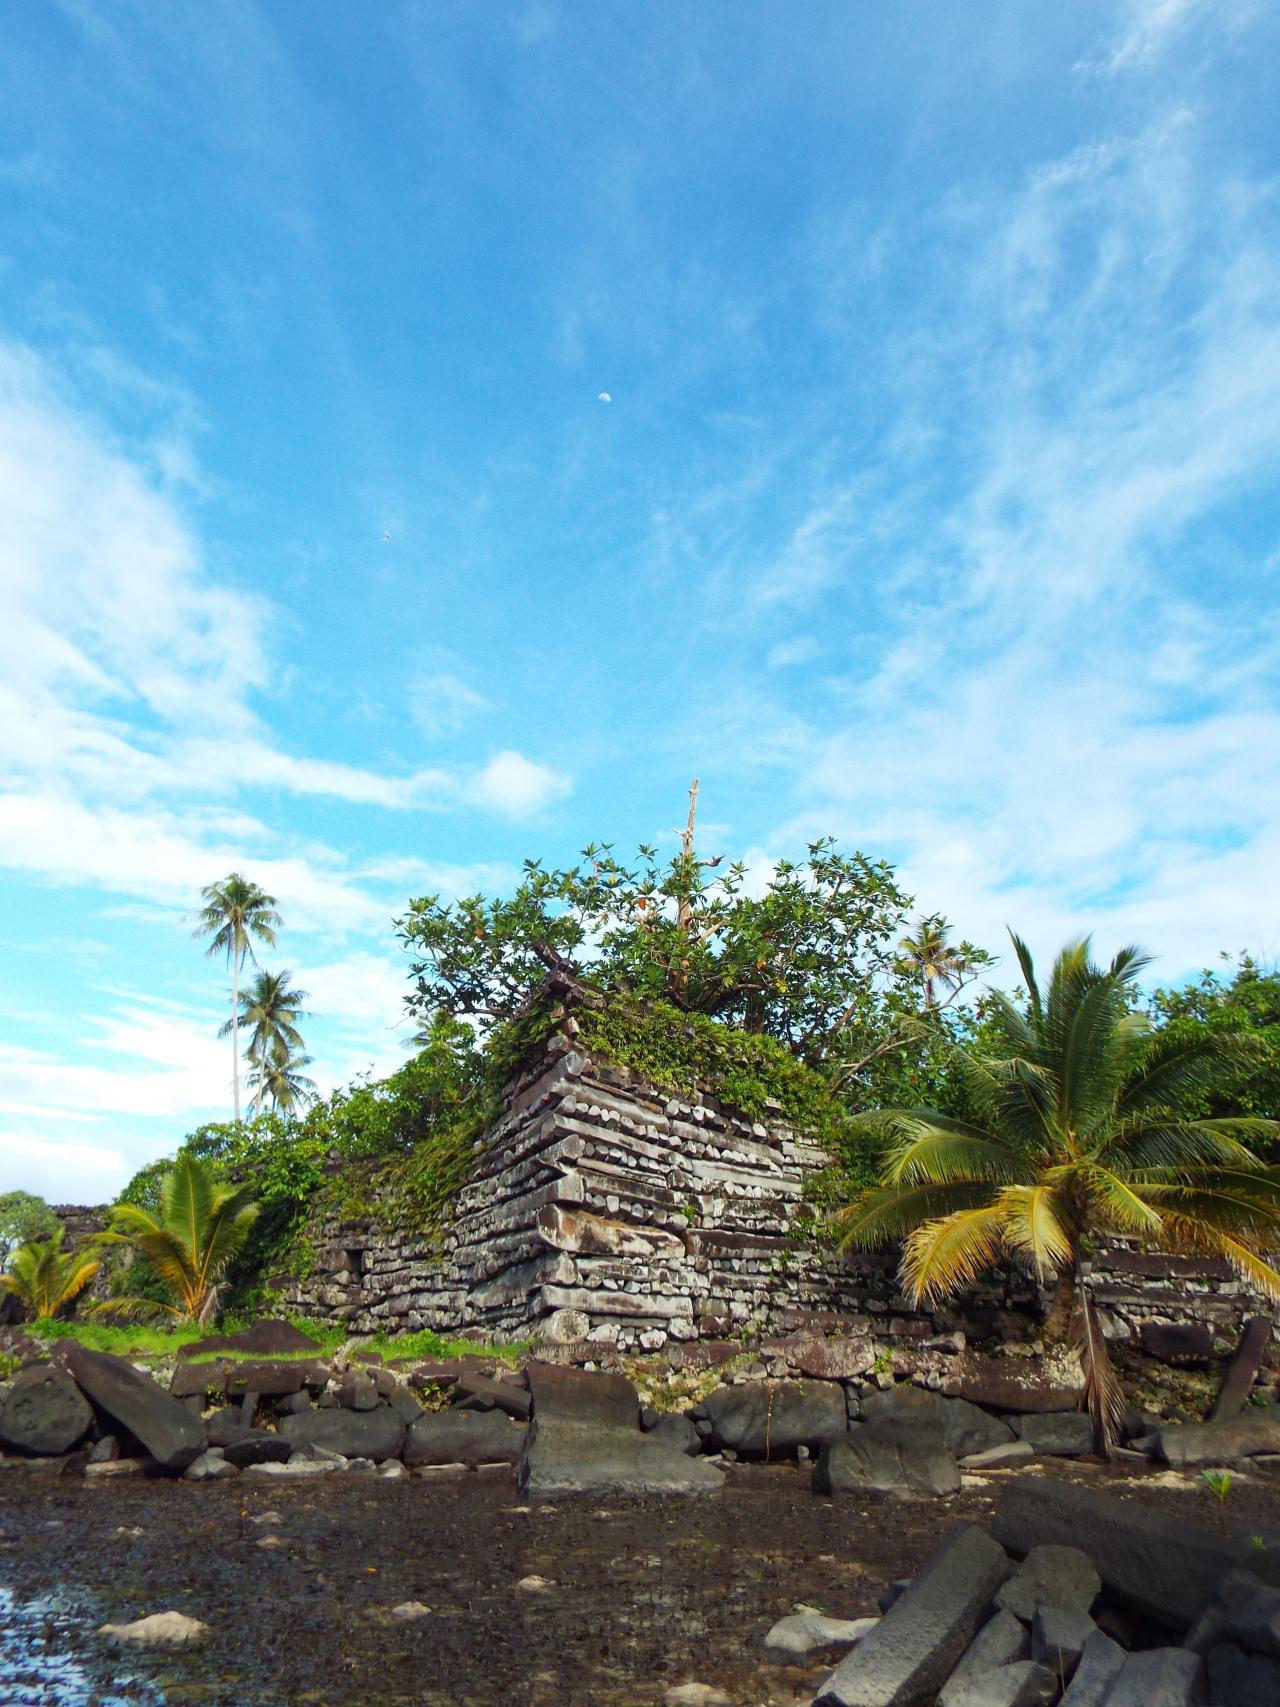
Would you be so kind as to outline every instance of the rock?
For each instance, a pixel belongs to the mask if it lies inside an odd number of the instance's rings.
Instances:
[[[1280,1590],[1265,1587],[1228,1609],[1225,1624],[1227,1638],[1251,1653],[1280,1658]]]
[[[1280,1662],[1260,1655],[1248,1655],[1232,1644],[1220,1643],[1208,1651],[1207,1662],[1210,1701],[1234,1707],[1275,1707],[1280,1701]]]
[[[962,1457],[959,1462],[963,1469],[975,1469],[996,1468],[1029,1460],[1035,1456],[1035,1450],[1028,1441],[1011,1439],[1008,1443],[994,1446],[984,1451]]]
[[[322,1351],[320,1344],[285,1319],[262,1318],[248,1328],[231,1334],[207,1336],[179,1347],[178,1354],[180,1358],[200,1357],[219,1352],[233,1352],[250,1353],[256,1356],[270,1357],[299,1352]]]
[[[717,1388],[691,1415],[709,1420],[712,1426],[709,1438],[715,1450],[731,1449],[741,1455],[772,1456],[793,1451],[798,1444],[814,1447],[844,1436],[849,1425],[844,1394],[841,1386],[826,1381],[796,1382],[762,1380]]]
[[[151,1645],[181,1645],[199,1640],[208,1633],[209,1625],[180,1612],[172,1610],[153,1614],[124,1625],[105,1624],[99,1628],[99,1634],[114,1640]]]
[[[1202,1699],[1201,1689],[1205,1662],[1197,1655],[1180,1648],[1157,1648],[1126,1655],[1104,1698],[1105,1707],[1170,1707],[1197,1707]]]
[[[1249,1399],[1261,1361],[1272,1335],[1272,1321],[1269,1317],[1257,1316],[1248,1319],[1244,1325],[1235,1355],[1224,1379],[1210,1416],[1212,1422],[1236,1418]]]
[[[939,1690],[971,1643],[1010,1567],[1002,1548],[981,1530],[972,1525],[953,1534],[923,1567],[873,1631],[843,1659],[815,1697],[815,1707],[916,1707]]]
[[[410,1472],[401,1461],[394,1459],[387,1459],[378,1468],[378,1473],[383,1480],[394,1480],[407,1478]]]
[[[1143,1350],[1160,1361],[1177,1364],[1207,1360],[1212,1354],[1212,1337],[1208,1326],[1203,1323],[1161,1323],[1145,1321],[1139,1325],[1140,1342]]]
[[[230,1361],[208,1360],[194,1361],[180,1357],[171,1377],[168,1391],[174,1399],[205,1398],[209,1393],[222,1394],[228,1372],[232,1367]]]
[[[525,1368],[533,1416],[575,1422],[594,1423],[613,1428],[639,1430],[639,1401],[633,1384],[621,1375],[585,1372],[571,1367],[534,1362]]]
[[[184,1479],[203,1481],[234,1478],[241,1473],[236,1465],[221,1455],[207,1452],[201,1454],[190,1463],[183,1472]]]
[[[930,1431],[906,1429],[895,1438],[891,1430],[880,1431],[867,1425],[853,1425],[845,1438],[822,1445],[810,1482],[813,1492],[836,1497],[867,1492],[949,1494],[961,1488],[961,1475],[956,1462],[941,1444],[941,1436]]]
[[[510,1417],[522,1421],[528,1421],[532,1407],[532,1398],[529,1391],[512,1383],[472,1374],[466,1374],[458,1381],[458,1390],[469,1397],[481,1397],[489,1400],[498,1409]]]
[[[299,1477],[331,1474],[345,1468],[345,1460],[337,1458],[322,1460],[311,1459],[294,1455],[287,1462],[261,1462],[248,1467],[244,1474],[263,1476]]]
[[[88,1463],[95,1464],[117,1461],[121,1455],[119,1438],[113,1435],[104,1435],[95,1442],[90,1450]]]
[[[1101,1592],[1101,1579],[1089,1557],[1074,1546],[1047,1544],[1033,1547],[1018,1570],[1000,1587],[996,1603],[1030,1625],[1038,1609],[1045,1606],[1089,1613]]]
[[[88,1431],[93,1421],[93,1411],[74,1380],[66,1371],[49,1364],[24,1367],[15,1374],[0,1409],[0,1444],[37,1456],[57,1456],[70,1450]]]
[[[1073,1677],[1059,1707],[1103,1707],[1110,1685],[1122,1667],[1126,1657],[1125,1650],[1114,1640],[1100,1630],[1095,1630],[1084,1646]]]
[[[1226,1613],[1221,1607],[1208,1607],[1202,1614],[1184,1638],[1182,1645],[1192,1651],[1207,1656],[1211,1649],[1226,1640]]]
[[[953,1672],[948,1687],[996,1668],[1014,1664],[1031,1657],[1030,1634],[1022,1622],[1010,1612],[1001,1609],[996,1612],[979,1631]]]
[[[1247,1564],[1269,1582],[1280,1582],[1280,1554],[1251,1550],[1246,1537],[1228,1537],[1195,1527],[1182,1516],[1166,1514],[1075,1483],[1026,1476],[1009,1482],[1002,1490],[992,1524],[992,1536],[1014,1553],[1023,1554],[1042,1544],[1070,1545],[1086,1537],[1090,1556],[1107,1591],[1130,1608],[1174,1629],[1186,1629],[1216,1597],[1217,1586],[1233,1568]]]
[[[788,1363],[804,1376],[835,1381],[846,1380],[868,1373],[873,1366],[876,1354],[875,1346],[867,1335],[830,1339],[813,1336],[799,1336],[783,1343]]]
[[[313,1403],[310,1393],[305,1390],[300,1390],[292,1394],[282,1397],[275,1408],[279,1415],[302,1414],[313,1408]]]
[[[526,1431],[501,1412],[459,1412],[455,1410],[424,1414],[409,1426],[405,1438],[402,1460],[409,1466],[448,1464],[517,1463],[523,1446]]]
[[[396,1382],[387,1398],[387,1403],[407,1428],[422,1415],[426,1414],[423,1408],[408,1387]]]
[[[221,1443],[228,1462],[240,1469],[245,1469],[256,1464],[287,1461],[293,1450],[291,1442],[283,1435],[266,1430],[253,1429],[242,1431],[239,1438]]]
[[[775,1623],[764,1639],[765,1651],[775,1657],[789,1661],[828,1651],[848,1650],[877,1626],[879,1619],[838,1620],[814,1612],[787,1616]]]
[[[281,1424],[281,1432],[294,1446],[317,1445],[347,1457],[368,1457],[376,1463],[399,1456],[404,1445],[406,1430],[398,1416],[389,1407],[382,1406],[363,1413],[342,1408],[286,1417]]]
[[[65,1341],[60,1348],[65,1366],[81,1389],[95,1405],[136,1438],[162,1469],[182,1470],[207,1447],[204,1424],[148,1377],[138,1373],[125,1359],[90,1350],[74,1341]]]
[[[1058,1699],[1059,1681],[1052,1671],[1034,1661],[1024,1660],[971,1676],[959,1682],[949,1682],[937,1699],[937,1707],[1049,1707]]]
[[[1165,1424],[1159,1428],[1156,1455],[1164,1462],[1175,1468],[1182,1468],[1228,1464],[1258,1454],[1280,1452],[1280,1422],[1259,1412],[1254,1414],[1208,1423]]]
[[[637,1428],[610,1428],[553,1415],[540,1418],[536,1415],[527,1432],[519,1466],[517,1484],[521,1494],[532,1499],[551,1499],[573,1494],[644,1496],[717,1493],[724,1485],[723,1473],[703,1458],[694,1458]]]
[[[898,1598],[910,1587],[912,1579],[908,1577],[895,1580],[880,1595],[877,1602],[880,1613],[885,1614]]]
[[[1032,1625],[1032,1640],[1031,1657],[1064,1681],[1072,1677],[1085,1646],[1097,1627],[1087,1612],[1055,1605],[1041,1605],[1036,1611]]]
[[[149,1458],[128,1457],[87,1463],[84,1468],[85,1478],[95,1480],[149,1474],[157,1468],[155,1461]]]
[[[650,1431],[655,1439],[691,1456],[697,1456],[702,1451],[702,1440],[694,1423],[686,1416],[669,1413],[660,1415]]]
[[[518,1591],[530,1594],[540,1594],[548,1592],[555,1586],[553,1581],[535,1573],[520,1579],[515,1586]]]
[[[664,1693],[664,1707],[732,1707],[732,1698],[716,1687],[698,1682],[688,1682],[668,1687]]]
[[[222,1388],[228,1397],[242,1397],[252,1393],[260,1398],[289,1396],[305,1388],[322,1388],[329,1378],[329,1367],[323,1362],[296,1359],[287,1361],[257,1361],[233,1363],[228,1368]]]
[[[946,1447],[957,1459],[997,1452],[1014,1443],[1014,1431],[1007,1421],[993,1416],[962,1397],[942,1400],[942,1418],[943,1440]]]
[[[1005,1413],[1040,1413],[1074,1411],[1079,1407],[1079,1389],[1053,1387],[1043,1381],[1035,1365],[1021,1359],[977,1360],[948,1382],[946,1391],[951,1392],[953,1381],[956,1395],[984,1408]]]
[[[1014,1421],[1014,1427],[1020,1439],[1032,1447],[1036,1454],[1063,1456],[1082,1456],[1093,1452],[1094,1440],[1092,1423],[1087,1414],[1078,1411],[1069,1413],[1044,1413],[1019,1416]]]
[[[379,1397],[375,1383],[369,1375],[356,1369],[348,1369],[343,1376],[339,1388],[339,1401],[342,1406],[353,1411],[362,1412],[373,1411],[378,1406]]]
[[[414,1621],[431,1614],[432,1608],[419,1601],[404,1601],[389,1609],[389,1616],[405,1622]]]

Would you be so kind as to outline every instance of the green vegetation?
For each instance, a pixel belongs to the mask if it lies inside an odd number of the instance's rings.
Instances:
[[[1225,1508],[1234,1484],[1234,1476],[1228,1468],[1204,1468],[1200,1474],[1208,1490],[1217,1500],[1220,1506]]]
[[[255,883],[234,872],[220,882],[206,886],[202,892],[203,905],[193,937],[211,937],[207,955],[224,955],[232,974],[231,1015],[228,1028],[232,1041],[233,1065],[233,1120],[238,1126],[240,1119],[240,1049],[239,1045],[240,1003],[239,980],[245,956],[254,959],[253,939],[274,945],[276,929],[282,922],[275,908],[275,897],[268,895]]]
[[[23,1191],[13,1191],[0,1195],[0,1272],[8,1266],[10,1258],[19,1247],[48,1239],[59,1231],[61,1223],[42,1197]]]
[[[1192,1112],[1208,1116],[1253,1115],[1272,1118],[1280,1114],[1280,974],[1266,970],[1250,955],[1242,955],[1233,963],[1225,954],[1223,972],[1205,970],[1196,980],[1177,990],[1156,990],[1149,1009],[1154,1022],[1180,1038],[1218,1037],[1239,1046],[1228,1054],[1222,1073],[1210,1084],[1190,1091],[1187,1105]],[[1264,1138],[1258,1148],[1269,1157],[1280,1160],[1280,1147],[1272,1147]]]
[[[251,985],[238,993],[238,1013],[221,1028],[219,1035],[226,1038],[242,1027],[250,1031],[245,1053],[249,1068],[249,1083],[254,1092],[252,1112],[259,1115],[268,1099],[276,1111],[290,1112],[316,1090],[313,1082],[302,1075],[301,1068],[309,1062],[296,1021],[306,1016],[302,1006],[307,994],[292,987],[288,970],[277,974],[261,969]]]
[[[101,1261],[93,1250],[63,1252],[62,1247],[64,1229],[60,1224],[48,1239],[24,1244],[12,1254],[8,1271],[0,1274],[0,1288],[19,1299],[32,1316],[54,1318],[78,1296],[97,1274]]]

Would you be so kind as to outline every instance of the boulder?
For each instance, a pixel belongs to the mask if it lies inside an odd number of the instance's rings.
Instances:
[[[1275,1707],[1280,1701],[1280,1662],[1260,1655],[1249,1655],[1233,1644],[1219,1643],[1208,1652],[1207,1663],[1210,1701],[1237,1707]]]
[[[73,1379],[63,1370],[48,1364],[24,1367],[17,1372],[0,1407],[0,1445],[38,1456],[58,1456],[70,1450],[88,1431],[93,1421],[93,1411]]]
[[[207,1447],[204,1424],[184,1406],[122,1358],[90,1350],[74,1341],[63,1342],[62,1355],[65,1366],[83,1393],[101,1411],[135,1437],[157,1463],[166,1470],[182,1470]]]
[[[280,1432],[294,1447],[316,1445],[347,1458],[366,1457],[377,1463],[400,1456],[405,1440],[405,1426],[390,1407],[381,1406],[371,1411],[360,1412],[339,1408],[289,1416],[282,1420]]]
[[[409,1466],[448,1464],[517,1463],[524,1443],[525,1430],[499,1411],[461,1412],[455,1410],[423,1414],[408,1426],[403,1451],[403,1462]]]
[[[815,1336],[798,1336],[782,1343],[789,1364],[803,1376],[836,1381],[847,1380],[865,1374],[873,1368],[877,1349],[867,1335],[831,1339]]]
[[[490,1401],[494,1407],[511,1417],[521,1421],[527,1421],[531,1415],[532,1399],[527,1388],[515,1386],[512,1382],[499,1380],[475,1374],[463,1374],[458,1383],[458,1391],[468,1397],[481,1397]]]
[[[724,1473],[704,1459],[692,1457],[659,1439],[628,1428],[612,1428],[552,1415],[540,1418],[536,1414],[528,1430],[518,1470],[518,1488],[529,1499],[548,1499],[581,1494],[599,1497],[686,1495],[716,1493],[724,1486]]]
[[[289,1440],[281,1434],[261,1429],[240,1430],[238,1439],[219,1441],[227,1461],[237,1468],[245,1469],[257,1464],[272,1462],[284,1462],[291,1456],[293,1448]]]
[[[188,1358],[180,1358],[173,1371],[168,1391],[175,1399],[198,1398],[203,1400],[208,1394],[221,1394],[224,1389],[224,1383],[231,1366],[230,1360],[192,1360]]]
[[[232,1479],[239,1475],[239,1469],[219,1451],[215,1452],[206,1451],[198,1456],[188,1465],[183,1473],[184,1479],[195,1481],[203,1481]]]
[[[531,1416],[639,1430],[639,1401],[634,1386],[623,1375],[585,1372],[571,1367],[536,1362],[528,1365],[524,1371],[529,1391]]]
[[[942,1425],[944,1446],[958,1459],[997,1451],[1015,1442],[1014,1431],[1006,1420],[996,1417],[962,1397],[942,1400]]]
[[[407,1427],[424,1414],[424,1409],[409,1388],[397,1382],[387,1397],[388,1406],[397,1414]]]
[[[957,1463],[941,1444],[940,1435],[924,1430],[903,1429],[899,1433],[886,1428],[854,1425],[843,1438],[822,1445],[811,1479],[813,1492],[835,1497],[872,1491],[885,1493],[945,1495],[960,1490],[962,1478]]]
[[[782,1618],[772,1627],[764,1639],[764,1650],[776,1659],[792,1662],[814,1655],[847,1651],[874,1629],[879,1620],[875,1618],[839,1620],[816,1613],[798,1613]]]
[[[1280,1590],[1265,1587],[1228,1609],[1225,1624],[1226,1636],[1248,1652],[1280,1659]]]
[[[1103,1707],[1111,1684],[1123,1665],[1127,1653],[1117,1642],[1100,1630],[1095,1630],[1084,1646],[1073,1677],[1059,1707]]]
[[[1256,1316],[1245,1321],[1237,1348],[1223,1381],[1209,1419],[1215,1422],[1237,1417],[1249,1399],[1263,1355],[1271,1339],[1273,1327],[1270,1317]]]
[[[1043,1605],[1037,1609],[1033,1620],[1031,1658],[1065,1681],[1073,1675],[1085,1646],[1098,1627],[1087,1612],[1067,1607]]]
[[[263,1318],[244,1330],[229,1334],[206,1336],[179,1347],[178,1357],[203,1357],[214,1353],[231,1352],[249,1353],[259,1357],[271,1357],[300,1352],[321,1352],[320,1343],[285,1319]]]
[[[1173,1629],[1186,1629],[1215,1598],[1217,1586],[1234,1567],[1247,1566],[1270,1583],[1280,1583],[1280,1552],[1251,1550],[1246,1536],[1230,1537],[1194,1527],[1183,1516],[1163,1513],[1097,1489],[1041,1477],[1021,1477],[1004,1486],[992,1523],[992,1536],[1014,1553],[1025,1554],[1042,1544],[1069,1545],[1086,1538],[1090,1557],[1107,1591],[1129,1607]]]
[[[99,1628],[99,1634],[114,1640],[149,1645],[182,1645],[202,1639],[208,1633],[209,1625],[178,1611],[167,1611],[149,1615],[124,1625],[105,1624]]]
[[[793,1452],[798,1445],[813,1448],[844,1436],[849,1426],[844,1390],[836,1383],[816,1381],[802,1382],[760,1380],[716,1388],[691,1414],[695,1420],[701,1417],[711,1423],[709,1439],[714,1450],[730,1449],[742,1456],[774,1456]]]
[[[1144,1321],[1139,1326],[1140,1342],[1143,1350],[1159,1361],[1177,1364],[1204,1361],[1212,1355],[1212,1338],[1209,1327],[1203,1323],[1164,1323]]]
[[[339,1401],[342,1406],[353,1411],[373,1411],[377,1406],[379,1397],[376,1385],[368,1374],[356,1369],[348,1369],[343,1375],[339,1388]]]
[[[305,1388],[322,1388],[329,1378],[329,1367],[322,1362],[306,1359],[287,1360],[259,1360],[235,1362],[228,1367],[222,1387],[227,1397],[241,1397],[251,1393],[260,1397],[281,1397],[294,1394]]]
[[[697,1456],[702,1451],[702,1440],[694,1423],[686,1416],[669,1413],[660,1416],[649,1432],[654,1438],[691,1456]]]
[[[1011,1613],[1002,1609],[997,1611],[981,1628],[953,1672],[948,1687],[996,1668],[1014,1664],[1030,1657],[1030,1635],[1023,1623]]]
[[[1051,1607],[1089,1613],[1096,1602],[1102,1586],[1099,1574],[1088,1556],[1074,1546],[1047,1544],[1032,1547],[1022,1565],[1001,1587],[996,1597],[999,1605],[1029,1625],[1041,1607]]]
[[[1126,1655],[1104,1698],[1105,1707],[1177,1707],[1198,1707],[1203,1699],[1204,1662],[1200,1656],[1181,1648],[1156,1648]]]
[[[956,1531],[923,1567],[877,1625],[837,1666],[815,1697],[815,1707],[914,1707],[931,1699],[949,1677],[989,1612],[996,1592],[1011,1567],[1001,1547],[975,1525]]]
[[[1165,1424],[1158,1431],[1156,1456],[1171,1467],[1184,1468],[1226,1464],[1259,1454],[1280,1452],[1280,1422],[1258,1411],[1254,1414],[1203,1423]]]
[[[947,1383],[946,1391],[987,1409],[1005,1413],[1039,1413],[1077,1410],[1080,1396],[1079,1389],[1055,1387],[1044,1381],[1036,1365],[1025,1359],[976,1360]]]
[[[1028,1659],[966,1678],[958,1683],[951,1681],[937,1698],[937,1707],[1050,1707],[1058,1699],[1059,1679],[1047,1668]]]
[[[1086,1413],[1077,1412],[1026,1414],[1014,1419],[1014,1427],[1020,1439],[1030,1445],[1036,1454],[1062,1456],[1083,1456],[1093,1452],[1094,1442],[1092,1422]]]

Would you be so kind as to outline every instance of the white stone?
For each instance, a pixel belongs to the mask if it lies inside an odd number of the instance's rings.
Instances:
[[[121,1625],[105,1624],[99,1628],[99,1633],[113,1640],[149,1644],[185,1644],[202,1638],[209,1630],[208,1624],[173,1610],[153,1614],[130,1623]]]

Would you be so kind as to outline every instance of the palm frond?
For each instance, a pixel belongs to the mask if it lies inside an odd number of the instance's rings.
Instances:
[[[1127,1408],[1123,1391],[1113,1365],[1093,1300],[1087,1289],[1082,1289],[1079,1303],[1071,1328],[1072,1340],[1080,1350],[1084,1382],[1084,1401],[1093,1425],[1095,1449],[1111,1460],[1124,1429]]]
[[[172,1304],[141,1297],[116,1297],[97,1302],[90,1306],[87,1313],[91,1315],[104,1315],[143,1316],[149,1314],[169,1315],[181,1319],[186,1314],[183,1310]]]
[[[988,1204],[929,1220],[915,1229],[905,1243],[901,1266],[903,1287],[915,1305],[939,1299],[964,1288],[997,1262],[1003,1249],[1006,1214],[1001,1204]]]
[[[1093,1162],[1079,1173],[1089,1195],[1100,1208],[1102,1222],[1120,1232],[1158,1238],[1163,1228],[1162,1216],[1144,1194],[1142,1187]]]
[[[1138,1171],[1148,1168],[1221,1166],[1262,1167],[1259,1157],[1242,1140],[1246,1138],[1270,1139],[1280,1135],[1280,1123],[1256,1117],[1179,1118],[1171,1114],[1165,1118],[1152,1118],[1116,1127],[1097,1148],[1096,1155],[1110,1165]]]
[[[1143,1049],[1118,1089],[1114,1116],[1121,1121],[1154,1108],[1166,1112],[1179,1106],[1192,1094],[1210,1089],[1225,1067],[1239,1061],[1242,1051],[1233,1035],[1202,1030],[1189,1035],[1172,1027],[1148,1034]]]
[[[1004,1216],[1004,1237],[1008,1249],[1027,1260],[1040,1280],[1060,1270],[1074,1259],[1072,1237],[1063,1220],[1057,1193],[1051,1185],[1014,1185],[1003,1190],[998,1201]]]
[[[901,1113],[897,1122],[898,1141],[886,1155],[882,1176],[888,1184],[936,1182],[967,1178],[998,1182],[1025,1182],[1034,1177],[1034,1170],[1025,1157],[996,1134],[929,1109]]]
[[[1030,949],[1024,940],[1010,929],[1009,933],[1016,957],[1028,994],[1029,1001],[1033,1016],[1039,1019],[1043,1011],[1043,1004],[1035,972],[1033,959]]]
[[[836,1247],[842,1251],[852,1247],[868,1248],[905,1237],[922,1222],[957,1211],[989,1204],[993,1201],[993,1188],[989,1183],[969,1181],[948,1182],[872,1188],[860,1193],[846,1206],[830,1215],[830,1224],[841,1231]]]

